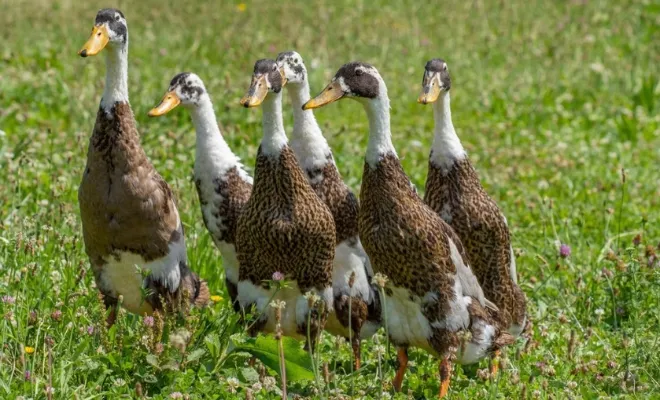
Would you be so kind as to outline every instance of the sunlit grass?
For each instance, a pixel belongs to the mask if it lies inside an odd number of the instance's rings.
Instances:
[[[0,297],[0,398],[46,398],[50,386],[53,398],[131,397],[141,393],[156,398],[245,398],[248,389],[255,398],[279,398],[275,371],[249,367],[243,354],[228,356],[229,337],[242,341],[225,293],[220,257],[203,226],[191,175],[194,158],[194,132],[187,113],[181,111],[153,121],[145,113],[159,101],[172,75],[185,70],[199,74],[211,94],[222,131],[232,148],[252,167],[261,131],[260,112],[241,108],[237,102],[249,84],[253,61],[293,48],[305,58],[313,91],[319,91],[340,65],[353,59],[373,63],[385,78],[391,100],[393,141],[414,184],[423,189],[433,125],[431,110],[415,103],[426,59],[444,57],[452,75],[453,122],[487,190],[497,200],[512,227],[521,285],[527,295],[534,324],[529,342],[522,339],[506,351],[504,372],[493,381],[483,378],[486,360],[476,368],[457,368],[450,391],[451,398],[578,398],[659,396],[660,266],[655,254],[660,241],[660,40],[660,8],[651,1],[566,1],[562,2],[448,1],[430,6],[423,2],[232,2],[95,2],[0,1]],[[151,322],[127,314],[113,330],[105,332],[101,305],[84,255],[76,193],[104,81],[104,57],[81,59],[76,54],[89,33],[97,9],[116,5],[127,15],[130,37],[129,66],[131,102],[148,156],[175,191],[187,236],[189,261],[222,300],[184,320],[164,321],[162,341]],[[315,393],[373,399],[389,393],[395,353],[381,351],[386,342],[381,331],[378,344],[364,342],[362,370],[350,374],[350,348],[327,335],[319,346],[321,365],[328,363],[329,385],[318,389],[310,382],[290,382],[288,392],[313,397]],[[357,192],[360,184],[368,124],[362,109],[349,101],[316,112],[344,177]],[[413,351],[401,398],[433,398],[438,392],[437,362],[421,351]],[[562,242],[571,248],[571,256],[562,259],[558,249]],[[292,125],[289,103],[285,101],[286,128]],[[188,338],[182,348],[171,335]]]

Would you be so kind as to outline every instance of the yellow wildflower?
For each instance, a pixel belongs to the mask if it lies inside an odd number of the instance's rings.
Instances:
[[[221,296],[217,295],[212,295],[210,298],[212,301],[217,303],[218,302],[222,301],[223,298]]]
[[[35,348],[34,347],[26,346],[24,348],[25,353],[30,354],[34,353],[35,352]]]
[[[247,5],[244,3],[238,3],[236,7],[237,11],[241,12],[245,12],[247,8]]]

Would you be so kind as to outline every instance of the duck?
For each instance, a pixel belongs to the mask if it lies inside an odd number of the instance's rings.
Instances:
[[[403,168],[391,139],[390,116],[390,103],[385,82],[375,67],[364,62],[351,62],[342,66],[321,93],[304,104],[303,109],[314,109],[345,98],[355,99],[363,105],[369,120],[369,135],[360,193],[359,234],[376,276],[384,287],[383,303],[384,321],[390,341],[397,347],[398,368],[393,383],[395,390],[400,391],[408,362],[408,347],[418,347],[439,358],[440,385],[439,398],[447,396],[453,363],[468,364],[474,363],[513,341],[512,337],[495,323],[499,309],[486,297],[470,267],[464,247],[455,233],[417,194]]]
[[[111,326],[115,321],[118,305],[134,314],[149,315],[157,311],[170,311],[180,309],[180,305],[204,306],[209,300],[208,284],[191,270],[187,263],[184,231],[171,188],[155,169],[142,148],[134,116],[128,98],[128,31],[126,18],[119,9],[105,8],[97,13],[91,35],[78,54],[83,58],[97,55],[104,49],[106,53],[106,82],[88,148],[86,165],[79,188],[78,195],[85,251],[89,258],[96,285],[101,294],[108,313],[107,321]]]
[[[249,333],[254,336],[259,332],[273,333],[305,340],[305,348],[314,352],[317,337],[323,329],[328,314],[333,311],[332,271],[336,245],[334,220],[329,209],[314,192],[289,145],[283,126],[282,107],[282,89],[287,82],[274,59],[261,59],[255,62],[250,88],[240,102],[246,108],[261,106],[263,110],[262,122],[263,136],[257,153],[252,193],[238,220],[236,242],[239,265],[238,300],[242,309],[247,310],[255,306],[257,318],[250,326]],[[281,281],[283,276],[286,284],[274,285],[272,281]]]
[[[501,325],[514,337],[518,337],[523,331],[527,321],[525,295],[518,285],[517,280],[516,261],[511,242],[511,236],[506,218],[494,200],[490,197],[481,184],[479,177],[460,141],[452,122],[450,100],[451,80],[446,62],[442,59],[438,58],[427,61],[425,66],[422,89],[418,102],[422,104],[432,104],[435,123],[433,144],[430,152],[424,200],[445,222],[451,226],[462,241],[474,272],[485,294],[500,310]]]
[[[358,221],[359,203],[355,195],[344,182],[335,162],[332,151],[319,126],[312,110],[303,110],[302,105],[310,99],[310,89],[307,72],[302,56],[294,51],[285,51],[278,54],[276,61],[287,81],[286,87],[292,104],[294,121],[290,145],[313,190],[331,211],[336,227],[336,248],[333,270],[334,313],[330,314],[325,329],[332,334],[347,338],[352,346],[355,369],[359,369],[361,364],[361,340],[370,338],[381,326],[380,308],[379,299],[376,288],[371,284],[373,273],[369,259],[360,241],[358,231]]]
[[[253,180],[238,156],[231,149],[225,140],[219,128],[211,99],[202,80],[196,73],[183,72],[173,76],[167,91],[158,105],[148,112],[150,117],[162,116],[180,105],[189,111],[196,131],[196,151],[193,177],[200,205],[203,222],[215,245],[221,252],[226,286],[234,311],[239,313],[240,307],[237,299],[238,271],[238,263],[235,246],[236,240],[236,230],[238,219],[251,194]]]

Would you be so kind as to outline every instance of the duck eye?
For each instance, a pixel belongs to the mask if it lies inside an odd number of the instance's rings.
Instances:
[[[120,20],[120,16],[118,15],[116,15],[115,18],[116,21],[119,21]]]
[[[357,76],[361,76],[363,73],[363,71],[361,69],[357,69],[359,70],[356,70],[356,74]]]

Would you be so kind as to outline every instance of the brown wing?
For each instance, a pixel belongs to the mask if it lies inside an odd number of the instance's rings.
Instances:
[[[103,264],[103,260],[117,251],[127,251],[141,255],[148,261],[162,257],[168,252],[168,244],[173,241],[178,241],[182,234],[178,231],[179,219],[171,190],[165,181],[155,170],[141,148],[132,113],[128,104],[116,104],[111,118],[100,108],[88,151],[87,165],[79,190],[79,200],[86,251],[94,265]]]
[[[239,220],[237,234],[237,254],[240,265],[239,273],[241,280],[247,279],[257,284],[266,279],[271,279],[273,272],[281,272],[298,281],[299,288],[304,291],[312,287],[323,288],[331,285],[332,262],[335,249],[335,225],[329,210],[313,192],[296,161],[295,156],[289,148],[285,147],[279,159],[274,160],[258,152],[253,192]]]

